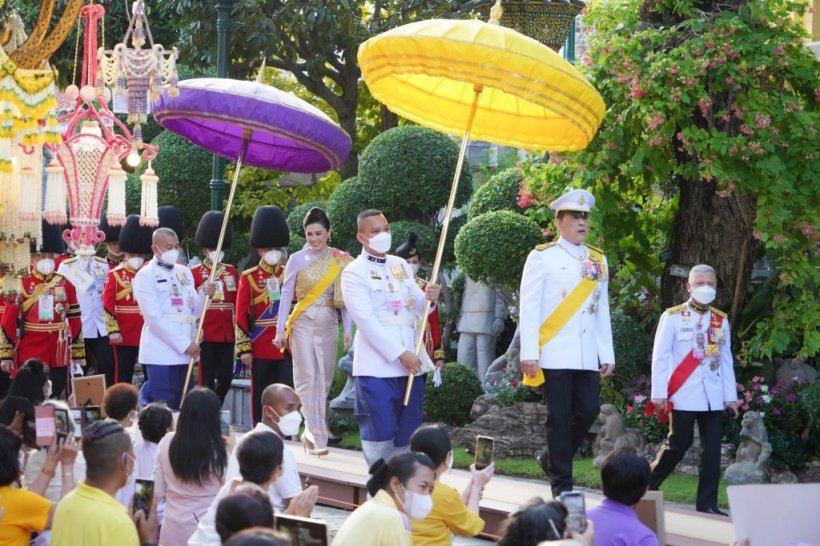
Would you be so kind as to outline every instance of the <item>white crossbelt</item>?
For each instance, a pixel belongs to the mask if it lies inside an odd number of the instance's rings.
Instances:
[[[196,321],[196,317],[189,315],[179,315],[167,314],[163,316],[170,321],[173,322],[185,324],[194,324]]]
[[[416,319],[411,316],[400,316],[383,314],[379,314],[378,317],[379,322],[384,326],[403,327],[416,327]]]

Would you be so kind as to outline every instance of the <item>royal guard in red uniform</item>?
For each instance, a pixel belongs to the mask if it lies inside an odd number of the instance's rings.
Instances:
[[[438,310],[437,306],[427,315],[428,327],[425,332],[424,341],[424,345],[428,354],[438,368],[444,365],[445,361],[445,352],[442,347],[441,328]],[[417,283],[423,291],[426,286],[429,282],[418,275],[422,257],[418,248],[417,243],[418,237],[416,233],[411,231],[408,234],[406,241],[396,249],[395,254],[405,260],[413,271]]]
[[[274,206],[263,206],[256,209],[251,227],[250,244],[257,252],[261,259],[259,265],[244,271],[240,277],[236,305],[236,352],[244,366],[251,368],[252,418],[255,425],[261,418],[261,393],[269,384],[280,383],[293,387],[293,374],[291,354],[286,350],[281,350],[274,345],[277,317],[286,256],[286,248],[289,243],[289,233],[282,210]]]
[[[22,293],[16,297],[7,299],[0,332],[0,362],[3,370],[11,373],[12,379],[25,361],[31,358],[39,359],[50,368],[53,397],[65,397],[68,391],[71,364],[85,366],[85,359],[79,303],[73,285],[55,271],[55,258],[65,250],[61,234],[62,228],[43,222],[42,241],[39,249],[32,248],[30,273],[22,281]]]
[[[235,360],[235,304],[237,295],[238,281],[236,269],[231,265],[222,262],[225,253],[221,253],[217,260],[215,253],[224,216],[223,211],[209,211],[204,214],[198,226],[195,236],[195,244],[201,248],[205,257],[202,263],[191,268],[196,288],[209,280],[215,261],[219,264],[214,280],[216,288],[215,294],[211,299],[204,319],[199,368],[199,384],[215,391],[222,403],[231,387]],[[225,233],[222,249],[230,248],[232,241],[232,233],[229,225]]]
[[[133,373],[138,357],[140,337],[143,325],[143,319],[133,294],[132,282],[137,272],[144,264],[146,255],[151,254],[151,238],[153,230],[150,226],[142,226],[138,215],[129,215],[119,235],[119,248],[123,255],[122,262],[108,273],[103,296],[105,322],[109,340],[115,350],[115,382],[132,383]]]

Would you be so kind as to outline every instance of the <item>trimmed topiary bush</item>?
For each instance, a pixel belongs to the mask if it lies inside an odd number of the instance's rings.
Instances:
[[[448,268],[455,267],[456,262],[454,249],[456,236],[466,223],[468,219],[466,213],[463,213],[458,216],[451,218],[446,240],[443,258],[443,266]],[[436,246],[440,237],[442,227],[440,224],[436,230]],[[430,258],[429,262],[432,266],[434,256]]]
[[[627,385],[637,377],[643,374],[651,374],[651,358],[652,342],[650,337],[636,320],[631,316],[621,312],[615,312],[612,316],[612,333],[616,365],[613,379],[619,389]]]
[[[521,171],[517,168],[510,168],[494,175],[476,190],[470,203],[468,217],[472,219],[484,213],[499,210],[509,210],[520,213],[524,210],[518,206],[520,184],[523,179]]]
[[[438,421],[454,426],[463,426],[470,421],[470,411],[476,398],[484,394],[481,384],[474,370],[466,365],[455,362],[449,362],[441,369],[442,385],[437,388],[433,386],[433,373],[428,373],[424,403],[425,420],[430,421]]]
[[[422,256],[423,261],[431,265],[435,257],[435,253],[438,240],[436,233],[428,226],[412,222],[400,220],[390,223],[390,227],[392,236],[392,246],[391,253],[394,254],[396,249],[406,241],[408,233],[411,231],[417,232],[418,237],[417,245]]]
[[[351,177],[340,184],[329,198],[325,210],[330,220],[333,231],[333,246],[348,251],[352,252],[359,247],[355,237],[357,231],[356,220],[357,215],[364,210],[374,207],[372,190],[357,177]]]
[[[493,211],[481,215],[468,221],[458,234],[455,241],[455,254],[458,266],[469,277],[490,286],[503,287],[511,291],[517,290],[527,256],[534,247],[544,241],[540,228],[536,222],[520,214],[510,211]]]
[[[460,148],[451,139],[436,131],[422,127],[408,125],[393,128],[375,137],[361,155],[359,165],[359,177],[375,200],[374,207],[383,211],[389,221],[411,220],[430,225],[441,207],[446,206]],[[472,174],[466,163],[459,181],[458,193],[455,206],[459,207],[467,201],[472,191]]]
[[[287,248],[288,256],[302,249],[306,242],[305,238],[299,233],[290,232],[289,237],[289,244]]]
[[[317,207],[324,209],[326,212],[327,203],[324,201],[312,201],[298,205],[291,210],[286,219],[289,232],[304,235],[303,222],[305,216],[310,209]]]

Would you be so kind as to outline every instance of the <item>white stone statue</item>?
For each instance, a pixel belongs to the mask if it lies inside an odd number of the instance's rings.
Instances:
[[[464,292],[462,299],[461,314],[457,327],[460,334],[458,345],[457,361],[475,369],[479,378],[483,383],[486,372],[495,358],[495,348],[498,335],[504,330],[504,322],[507,312],[503,300],[498,294],[496,290],[466,277]]]
[[[740,441],[736,455],[736,461],[727,467],[724,476],[726,482],[733,485],[765,482],[768,475],[767,469],[772,450],[771,445],[768,441],[768,436],[762,416],[758,412],[750,411],[744,414],[741,424]]]

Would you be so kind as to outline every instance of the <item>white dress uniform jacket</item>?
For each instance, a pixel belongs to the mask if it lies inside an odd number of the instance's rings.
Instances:
[[[574,245],[560,237],[557,242],[531,251],[526,261],[522,277],[520,292],[520,318],[521,360],[539,360],[540,368],[597,371],[600,363],[615,364],[608,296],[608,269],[606,258],[603,256],[603,269],[605,273],[598,278],[598,285],[561,330],[547,343],[539,348],[539,332],[541,325],[578,284],[582,280],[584,263],[589,261],[589,249],[583,245]]]
[[[84,338],[95,338],[107,336],[102,298],[102,294],[109,269],[107,261],[103,258],[92,256],[90,260],[74,257],[61,262],[57,272],[68,279],[75,285],[78,302],[80,306],[82,326],[82,334]],[[72,270],[81,269],[80,275],[89,275],[91,283],[85,291],[72,281],[73,277]]]
[[[724,318],[722,324],[722,338],[718,344],[720,354],[707,356],[703,360],[671,398],[674,410],[693,411],[723,411],[724,403],[738,400],[731,347],[730,329],[728,319]],[[652,360],[652,381],[651,398],[668,398],[668,384],[671,374],[693,348],[698,331],[704,332],[709,329],[712,307],[704,315],[685,304],[667,310],[662,314],[658,325],[654,342]]]
[[[383,264],[372,261],[378,259],[364,252],[346,267],[341,276],[342,290],[345,306],[356,324],[357,330],[354,342],[353,376],[369,376],[386,378],[407,376],[408,371],[400,364],[399,357],[406,350],[415,352],[417,320],[423,316],[426,302],[424,293],[415,281],[414,276],[405,260],[397,256],[387,255]]]
[[[138,361],[143,364],[160,365],[172,365],[187,364],[189,359],[185,352],[194,338],[197,320],[204,302],[204,296],[196,291],[192,274],[187,267],[176,264],[169,270],[161,266],[155,257],[146,264],[136,275],[133,282],[133,294],[144,320],[140,341]]]

